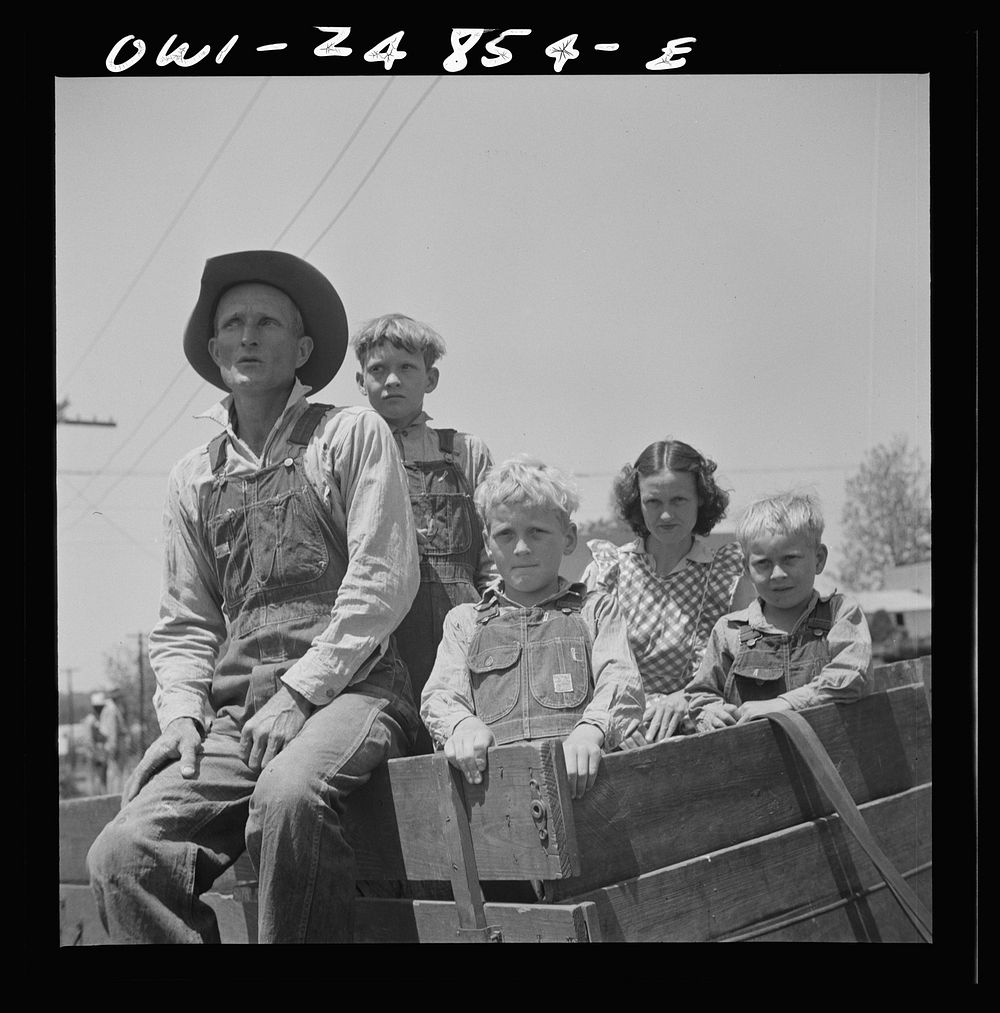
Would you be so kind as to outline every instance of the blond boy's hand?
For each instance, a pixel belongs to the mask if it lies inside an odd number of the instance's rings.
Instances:
[[[742,724],[770,713],[791,710],[791,706],[784,698],[779,697],[771,700],[750,701],[741,705],[736,711],[738,724]]]
[[[601,758],[601,749],[604,739],[604,733],[594,725],[582,724],[577,726],[563,742],[563,753],[572,798],[580,798],[595,783]]]
[[[463,773],[470,784],[478,784],[482,782],[482,772],[486,770],[488,749],[494,742],[493,732],[479,719],[471,715],[456,726],[452,735],[446,742],[443,751],[450,764]]]
[[[698,732],[710,731],[738,724],[738,706],[721,702],[706,706],[699,712],[695,723]]]

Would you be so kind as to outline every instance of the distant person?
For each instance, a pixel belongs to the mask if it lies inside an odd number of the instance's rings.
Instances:
[[[276,251],[242,251],[208,259],[184,340],[185,353],[199,376],[228,393],[205,414],[219,429],[214,439],[183,457],[170,474],[165,515],[165,566],[159,621],[148,639],[157,686],[154,702],[161,731],[125,785],[122,813],[106,827],[88,853],[88,864],[100,916],[113,942],[218,942],[216,914],[200,897],[246,848],[258,876],[258,937],[261,942],[330,942],[351,940],[356,864],[341,821],[354,793],[386,758],[411,751],[420,720],[390,634],[409,609],[418,585],[418,557],[404,471],[388,425],[368,407],[336,408],[305,399],[335,377],[347,350],[347,320],[339,295],[323,273],[298,257]]]
[[[855,600],[837,592],[822,596],[814,589],[815,577],[823,571],[828,551],[822,540],[824,521],[816,498],[793,491],[755,501],[743,513],[736,528],[757,597],[747,607],[722,617],[715,625],[697,675],[686,688],[692,718],[699,732],[741,723],[778,710],[798,710],[831,702],[853,702],[869,690],[872,659],[871,637],[863,611]]]
[[[481,783],[491,745],[561,737],[571,793],[579,798],[595,783],[602,754],[623,746],[627,729],[641,720],[645,705],[641,681],[628,641],[624,620],[613,597],[602,591],[588,591],[582,583],[570,584],[558,575],[562,559],[576,548],[577,534],[571,515],[579,503],[574,489],[559,472],[531,459],[514,459],[492,470],[475,495],[485,523],[484,537],[501,579],[487,590],[477,604],[461,604],[448,613],[434,668],[422,694],[421,714],[436,743],[471,784]]]
[[[89,770],[89,786],[91,795],[103,795],[108,793],[107,780],[107,756],[105,746],[105,736],[101,726],[101,715],[107,703],[106,695],[103,690],[93,692],[90,696],[91,711],[84,717],[83,722]]]
[[[430,416],[423,410],[424,397],[436,389],[440,380],[437,363],[446,351],[443,339],[429,325],[394,312],[363,323],[351,341],[360,366],[356,379],[361,391],[389,425],[406,470],[420,556],[420,587],[411,609],[395,632],[397,647],[408,668],[414,697],[418,700],[432,668],[447,612],[459,604],[478,601],[485,588],[496,578],[496,570],[483,542],[482,527],[474,502],[474,491],[492,465],[490,451],[479,437],[450,429],[429,427]],[[422,729],[419,751],[430,751],[431,742]]]
[[[594,559],[581,578],[589,587],[603,589],[615,596],[627,622],[630,643],[642,676],[647,705],[641,728],[648,742],[661,740],[684,728],[688,708],[683,689],[698,669],[711,629],[720,616],[749,602],[754,590],[744,574],[743,554],[737,541],[712,549],[702,540],[725,515],[730,496],[715,481],[716,464],[689,445],[678,440],[662,440],[646,446],[633,465],[625,465],[612,486],[618,512],[637,537],[621,547],[603,539],[587,542]]]
[[[121,794],[124,784],[124,770],[128,749],[128,732],[126,722],[118,702],[122,696],[122,692],[117,686],[104,691],[105,702],[99,716],[99,728],[103,738],[106,769],[106,782],[105,789],[108,794]]]

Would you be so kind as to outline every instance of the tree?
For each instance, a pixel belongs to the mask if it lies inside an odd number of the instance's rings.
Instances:
[[[931,512],[929,479],[926,467],[918,451],[909,447],[905,436],[897,434],[888,445],[879,445],[869,451],[858,472],[846,481],[846,500],[842,515],[844,546],[840,577],[848,587],[859,591],[882,588],[886,570],[894,566],[926,561],[931,557]]]

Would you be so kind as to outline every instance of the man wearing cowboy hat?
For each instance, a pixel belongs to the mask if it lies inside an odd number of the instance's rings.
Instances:
[[[199,297],[184,336],[185,353],[198,374],[230,394],[205,414],[222,428],[209,444],[185,456],[171,472],[165,515],[165,564],[159,621],[148,640],[158,686],[154,700],[161,731],[124,788],[122,812],[99,836],[87,858],[98,907],[113,942],[217,942],[216,916],[199,897],[246,847],[258,874],[260,942],[349,941],[356,866],[339,820],[346,799],[386,757],[407,752],[419,727],[405,668],[396,657],[391,632],[407,612],[418,586],[418,560],[406,478],[388,427],[373,410],[309,404],[306,393],[325,386],[341,366],[347,347],[347,318],[336,290],[318,270],[296,257],[275,251],[250,251],[215,257],[206,263]]]

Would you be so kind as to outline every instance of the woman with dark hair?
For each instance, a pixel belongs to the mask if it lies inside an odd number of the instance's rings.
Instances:
[[[687,444],[675,439],[650,443],[632,466],[627,464],[613,482],[617,510],[636,535],[635,540],[619,547],[604,539],[587,542],[594,559],[581,578],[590,587],[613,592],[626,617],[630,642],[642,675],[647,704],[642,731],[650,743],[674,734],[687,712],[683,688],[696,673],[713,625],[722,615],[749,604],[754,591],[744,572],[743,554],[736,540],[711,550],[702,539],[725,514],[730,496],[714,482],[716,464]]]

